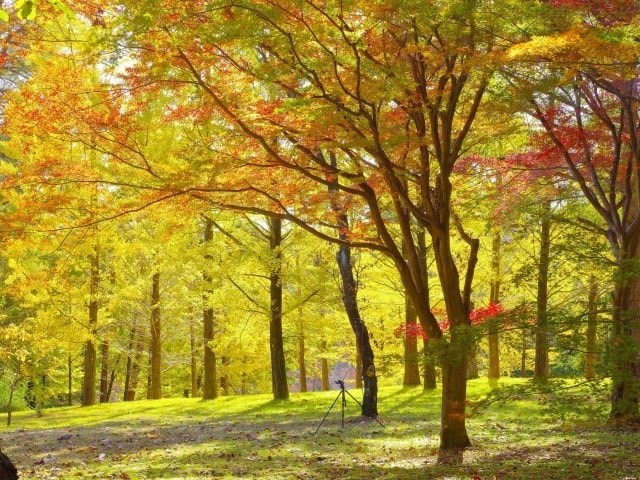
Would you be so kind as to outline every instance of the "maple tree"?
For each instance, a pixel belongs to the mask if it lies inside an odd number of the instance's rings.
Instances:
[[[217,158],[219,173],[206,184],[200,184],[193,196],[205,198],[221,207],[265,212],[285,218],[324,238],[330,237],[314,226],[326,224],[331,203],[358,202],[366,206],[368,214],[349,230],[348,245],[378,250],[392,257],[423,327],[435,339],[444,337],[428,305],[411,226],[411,218],[424,225],[431,237],[448,315],[452,324],[450,338],[443,345],[441,361],[444,372],[441,447],[454,450],[469,444],[464,421],[466,355],[459,354],[468,348],[469,302],[477,242],[463,234],[472,249],[463,280],[451,253],[451,171],[473,132],[472,127],[493,70],[492,61],[504,47],[497,39],[497,28],[517,41],[527,32],[492,22],[496,11],[506,19],[513,13],[510,3],[493,4],[490,16],[470,2],[448,2],[440,8],[430,4],[366,5],[366,17],[357,1],[337,7],[306,2],[297,5],[275,2],[226,3],[182,5],[158,15],[154,5],[127,5],[130,19],[145,19],[144,23],[126,29],[135,34],[126,40],[131,49],[143,46],[138,61],[127,70],[123,80],[141,91],[168,87],[194,92],[200,105],[222,116],[235,127],[225,135],[228,169]],[[398,243],[391,234],[385,217],[391,210],[401,233]],[[316,154],[324,148],[338,152],[336,167]],[[275,99],[262,95],[262,89],[277,89],[283,93]],[[336,184],[339,193],[329,195],[320,188]],[[243,192],[243,203],[236,196],[223,197],[224,192]],[[254,25],[251,35],[246,35],[246,25]],[[239,91],[239,84],[254,86]],[[195,104],[182,114],[193,112]]]
[[[529,97],[533,107],[532,114],[540,123],[549,140],[545,153],[548,165],[565,169],[568,177],[576,182],[586,199],[605,224],[604,228],[592,223],[592,227],[602,230],[609,242],[618,271],[615,277],[612,314],[614,355],[612,369],[611,422],[636,423],[640,420],[638,405],[640,385],[636,370],[639,330],[637,319],[630,313],[637,310],[640,285],[634,266],[640,257],[640,214],[637,173],[640,153],[637,135],[638,116],[637,73],[638,43],[634,37],[637,28],[633,23],[639,12],[635,2],[623,2],[624,8],[611,9],[607,2],[554,2],[579,23],[566,33],[527,45],[513,52],[515,57],[547,63],[537,73],[523,68],[514,76],[526,80],[517,82],[518,88],[534,89],[536,93]]]

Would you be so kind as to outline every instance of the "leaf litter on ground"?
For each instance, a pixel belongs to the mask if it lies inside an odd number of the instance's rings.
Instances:
[[[604,418],[578,418],[567,421],[544,410],[534,399],[518,400],[519,405],[491,405],[468,420],[468,427],[474,446],[465,451],[462,464],[438,465],[438,392],[424,392],[420,389],[381,389],[383,399],[379,405],[384,426],[372,421],[363,421],[357,408],[348,408],[343,429],[339,413],[329,415],[325,423],[316,431],[332,393],[295,394],[287,404],[273,403],[268,396],[236,397],[204,402],[194,399],[172,399],[47,410],[40,419],[32,412],[14,412],[14,426],[0,431],[0,447],[17,463],[21,480],[90,478],[111,479],[212,479],[251,478],[268,480],[283,479],[373,478],[406,479],[581,479],[628,480],[640,478],[640,434],[632,430],[613,430],[603,427]]]

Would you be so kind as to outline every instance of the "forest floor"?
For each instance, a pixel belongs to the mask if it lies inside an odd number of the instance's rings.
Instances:
[[[469,383],[470,413],[468,428],[474,446],[464,452],[462,464],[438,464],[439,392],[425,392],[421,389],[382,388],[379,397],[380,422],[361,420],[357,403],[347,395],[344,428],[341,421],[342,404],[336,392],[292,394],[289,401],[274,402],[268,395],[222,397],[209,402],[182,398],[48,409],[39,416],[34,412],[14,412],[11,427],[0,427],[0,445],[17,466],[21,480],[90,478],[109,479],[373,479],[594,479],[640,480],[640,432],[605,428],[607,398],[595,392],[532,394],[523,383],[499,388],[493,402],[484,405],[480,402],[490,392],[485,379]],[[321,424],[333,401],[338,400]]]

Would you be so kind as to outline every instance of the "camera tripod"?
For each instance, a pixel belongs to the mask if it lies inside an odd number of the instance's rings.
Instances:
[[[346,395],[349,395],[362,409],[362,404],[348,391],[345,389],[344,380],[338,380],[334,382],[340,387],[340,391],[327,411],[324,416],[314,433],[314,435],[317,433],[338,400],[341,399],[341,428],[345,429],[344,428],[344,421],[346,402]],[[374,418],[380,425],[385,426],[376,418]]]

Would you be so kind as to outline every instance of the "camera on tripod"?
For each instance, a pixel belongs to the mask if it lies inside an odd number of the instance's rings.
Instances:
[[[337,380],[336,379],[335,384],[340,386],[341,389],[345,389],[344,381],[342,380]]]

